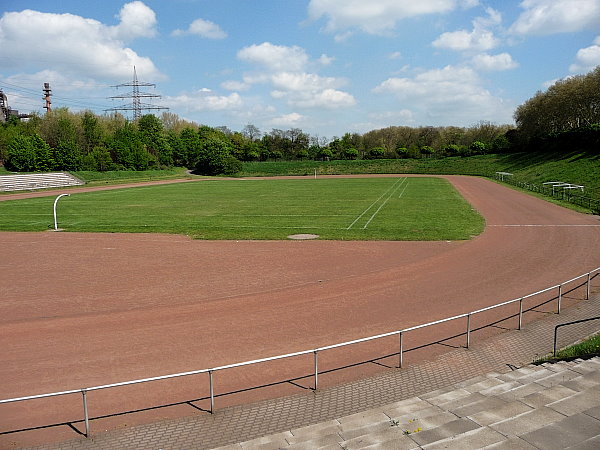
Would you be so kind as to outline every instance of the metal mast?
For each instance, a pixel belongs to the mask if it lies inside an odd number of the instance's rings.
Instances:
[[[133,111],[133,117],[135,121],[142,116],[142,110],[168,110],[168,107],[158,106],[147,103],[142,103],[141,98],[160,98],[160,95],[140,91],[140,86],[145,87],[155,87],[155,84],[138,81],[135,65],[134,67],[133,81],[113,86],[114,88],[125,87],[131,87],[132,91],[128,93],[116,96],[108,97],[111,99],[132,99],[132,103],[131,106],[125,105],[104,110],[105,111]]]
[[[44,108],[47,110],[47,114],[51,112],[51,100],[50,98],[52,94],[49,83],[45,82],[43,91],[44,95],[43,99],[45,100],[45,104]]]

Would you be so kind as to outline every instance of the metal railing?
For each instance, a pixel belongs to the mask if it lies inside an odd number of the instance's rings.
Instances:
[[[550,197],[562,200],[588,209],[594,211],[600,211],[600,200],[589,195],[580,194],[576,192],[573,192],[573,189],[562,189],[560,188],[554,189],[551,185],[537,184],[529,182],[516,180],[509,176],[504,176],[499,172],[495,174],[495,178],[505,183]]]
[[[214,372],[299,356],[313,354],[313,385],[312,389],[317,390],[319,373],[318,362],[319,353],[324,351],[398,335],[398,368],[403,368],[403,340],[406,333],[458,319],[466,319],[466,332],[458,335],[466,334],[466,348],[470,348],[471,340],[471,319],[474,315],[497,308],[518,302],[519,306],[518,319],[518,330],[522,330],[523,322],[523,302],[527,299],[557,289],[557,313],[560,314],[564,286],[580,279],[587,278],[580,286],[586,286],[585,300],[589,299],[592,279],[600,273],[600,267],[591,271],[554,286],[517,298],[473,311],[403,329],[312,349],[237,363],[205,369],[184,372],[83,388],[0,400],[0,404],[4,404],[74,394],[82,394],[82,399],[86,437],[90,437],[90,420],[88,409],[87,392],[175,378],[208,373],[210,408],[211,415],[215,411]],[[516,313],[502,319],[502,321],[518,315]]]
[[[595,320],[600,320],[600,316],[595,316],[597,317],[593,317],[565,323],[561,324],[555,326],[554,332],[553,349],[553,356],[556,357],[557,355],[557,343],[558,329],[561,327],[568,326],[576,324],[590,321]]]

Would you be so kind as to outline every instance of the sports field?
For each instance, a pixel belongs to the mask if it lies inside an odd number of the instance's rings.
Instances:
[[[282,239],[295,234],[316,234],[322,239],[349,240],[464,240],[483,232],[484,220],[463,198],[445,178],[386,177],[376,178],[218,180],[74,194],[59,201],[58,208],[59,227],[67,231],[106,232],[143,232],[184,234],[199,239]],[[42,231],[53,227],[53,203],[56,196],[0,202],[0,230],[21,231]]]

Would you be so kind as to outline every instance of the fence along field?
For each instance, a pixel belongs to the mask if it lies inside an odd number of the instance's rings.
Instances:
[[[284,239],[293,234],[316,234],[322,239],[349,240],[466,240],[482,232],[485,221],[460,195],[447,180],[439,178],[420,178],[392,177],[387,178],[308,179],[296,180],[219,180],[75,194],[61,200],[58,208],[59,226],[67,231],[100,232],[141,232],[186,234],[198,239]],[[51,228],[53,223],[52,206],[55,196],[0,202],[0,230],[41,231]]]

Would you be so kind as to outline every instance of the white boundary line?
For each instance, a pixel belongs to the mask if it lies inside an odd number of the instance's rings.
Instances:
[[[398,197],[399,198],[401,198],[406,189],[408,185],[408,181],[405,182],[407,183],[400,183],[398,186],[388,197],[380,206],[371,217],[363,227],[365,230],[378,213],[386,204],[389,200],[400,187],[404,184],[404,188]],[[405,180],[409,180],[406,177]]]
[[[404,177],[402,178],[398,178],[394,184],[388,189],[378,198],[353,221],[346,229],[347,230],[348,230],[359,220],[378,202],[389,192],[394,190],[399,182],[401,183],[408,179]]]

